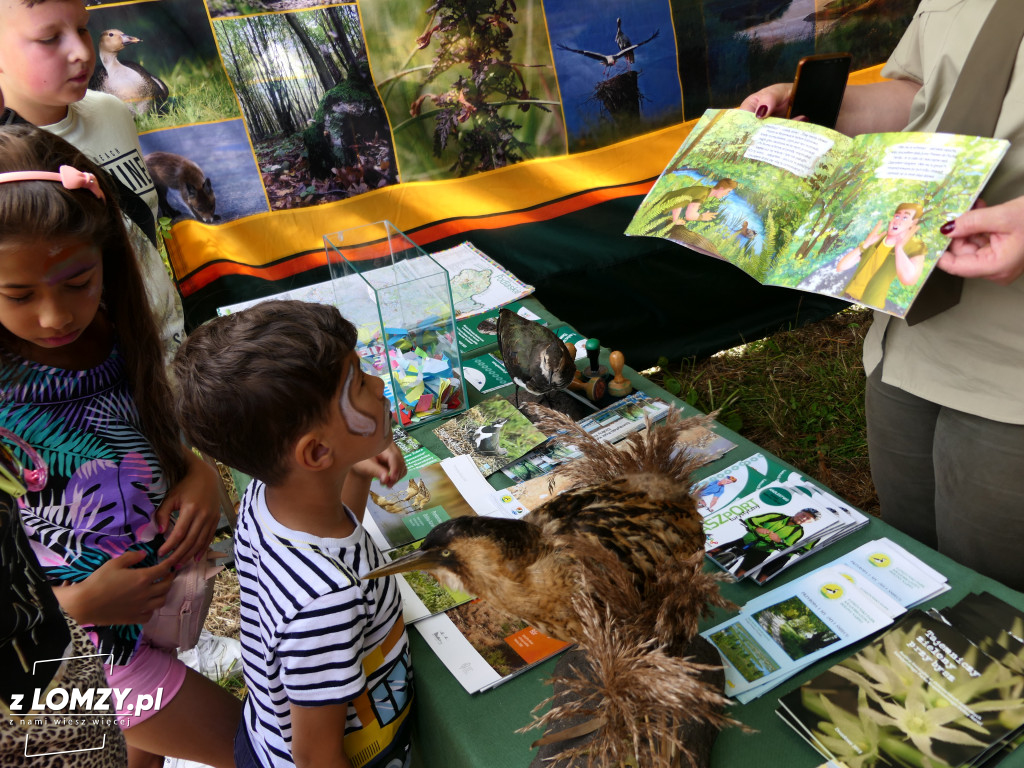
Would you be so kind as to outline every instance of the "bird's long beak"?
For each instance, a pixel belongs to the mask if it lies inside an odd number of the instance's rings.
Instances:
[[[439,552],[433,551],[423,551],[417,550],[365,574],[361,579],[365,580],[412,571],[427,570],[441,566],[443,562]]]

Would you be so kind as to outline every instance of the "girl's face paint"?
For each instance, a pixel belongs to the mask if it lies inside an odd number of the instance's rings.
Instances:
[[[43,350],[70,347],[92,323],[96,316],[102,295],[102,253],[96,245],[78,240],[66,240],[55,243],[13,242],[0,245],[0,324],[16,337]]]
[[[380,417],[372,415],[372,411],[364,411],[355,403],[368,404],[372,401],[378,402],[382,399],[379,393],[374,393],[372,383],[366,380],[370,378],[380,381],[375,377],[368,377],[359,366],[350,361],[347,374],[341,390],[339,401],[340,410],[350,433],[364,437],[375,435],[380,427],[378,423]]]

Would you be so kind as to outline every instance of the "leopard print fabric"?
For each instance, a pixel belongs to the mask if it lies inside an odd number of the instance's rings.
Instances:
[[[123,768],[127,763],[125,741],[116,717],[95,715],[89,712],[79,717],[69,716],[75,712],[70,706],[61,711],[46,710],[47,717],[35,717],[22,713],[12,713],[4,703],[0,704],[0,766],[15,768]],[[69,660],[51,683],[51,688],[78,689],[105,688],[107,683],[98,658],[86,656],[96,651],[83,630],[71,620],[67,619],[72,636],[71,655],[86,657]]]
[[[0,766],[34,768],[122,768],[127,765],[125,742],[117,717],[105,711],[83,709],[81,704],[31,713],[32,697],[54,703],[53,690],[86,691],[108,687],[96,649],[83,629],[62,612],[29,545],[13,498],[5,491],[0,491],[0,684]],[[67,657],[65,661],[50,672],[54,660]]]

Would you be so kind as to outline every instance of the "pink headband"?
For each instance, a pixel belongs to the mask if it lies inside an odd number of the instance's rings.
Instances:
[[[59,169],[59,173],[43,171],[20,171],[0,173],[0,184],[10,182],[37,180],[55,181],[61,183],[66,189],[71,190],[85,188],[101,201],[105,200],[105,196],[94,174],[80,171],[68,165],[62,165]]]

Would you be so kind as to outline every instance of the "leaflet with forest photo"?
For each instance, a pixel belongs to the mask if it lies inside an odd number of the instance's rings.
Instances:
[[[578,422],[579,426],[601,442],[616,443],[634,432],[644,430],[647,417],[652,423],[660,421],[667,416],[671,406],[660,398],[654,398],[642,392],[635,392],[595,413],[585,417]],[[581,452],[574,447],[549,440],[502,469],[503,473],[512,480],[520,482],[546,474],[562,463],[582,456]]]
[[[851,137],[815,124],[774,118],[759,119],[746,110],[707,110],[645,198],[625,234],[660,237],[725,260],[742,269],[763,284],[787,287],[850,300],[903,318],[950,241],[939,227],[970,209],[1010,144],[1005,140],[940,133],[877,133]]]
[[[725,693],[743,703],[759,696],[816,661],[891,624],[905,609],[866,580],[850,581],[844,569],[839,567],[825,567],[772,591],[761,598],[757,609],[742,612],[736,616],[699,634],[715,646],[722,659],[725,676]]]
[[[648,419],[655,425],[667,417],[672,407],[666,400],[637,391],[597,412],[580,419],[578,425],[597,440],[614,445],[619,444],[631,435],[645,431]],[[548,474],[557,467],[583,455],[576,447],[549,440],[516,461],[504,467],[501,471],[509,478],[520,483]],[[685,447],[701,464],[713,461],[735,447],[735,443],[703,426],[695,426],[681,432],[676,440],[678,444]]]

